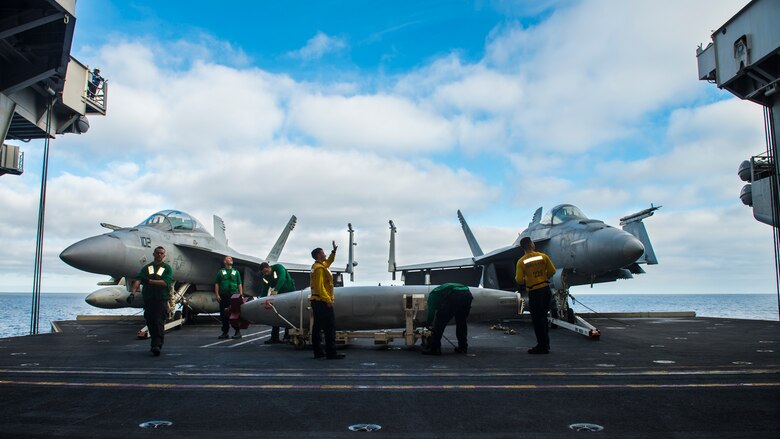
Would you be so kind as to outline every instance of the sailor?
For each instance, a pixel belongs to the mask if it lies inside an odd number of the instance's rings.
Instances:
[[[264,297],[272,295],[287,293],[295,290],[294,281],[282,264],[277,264],[271,265],[266,262],[260,263],[260,269],[263,274],[260,284],[260,297]],[[279,338],[280,326],[273,326],[270,339],[263,342],[266,344],[271,344],[284,343]],[[285,328],[285,339],[288,339],[287,328]]]
[[[215,281],[214,288],[215,297],[219,303],[220,314],[222,326],[222,333],[217,339],[227,339],[230,326],[230,304],[231,296],[235,294],[243,295],[243,290],[241,276],[239,272],[233,266],[233,260],[231,256],[226,256],[223,261],[224,267],[218,271]],[[232,338],[236,339],[241,338],[240,330],[237,327]]]
[[[142,267],[131,286],[128,302],[132,302],[139,285],[143,284],[142,292],[144,304],[144,315],[151,341],[151,351],[154,356],[159,356],[163,345],[165,332],[164,325],[169,315],[169,303],[173,281],[173,272],[171,267],[164,262],[166,253],[162,245],[154,249],[154,261]]]
[[[466,354],[468,346],[467,339],[467,318],[470,312],[473,297],[468,287],[458,283],[445,283],[433,289],[428,295],[427,302],[428,314],[427,319],[428,325],[433,327],[432,334],[428,339],[427,346],[421,353],[427,355],[441,355],[441,340],[445,327],[454,316],[456,324],[456,335],[459,345],[453,350],[457,353]]]
[[[311,337],[314,358],[341,359],[346,356],[336,352],[335,339],[334,287],[333,277],[329,269],[335,258],[337,246],[333,240],[333,248],[330,255],[326,257],[323,248],[316,248],[310,252],[315,261],[311,271],[311,294],[310,299],[313,315],[313,325]],[[325,344],[325,352],[322,351],[320,331],[324,332]]]
[[[529,299],[529,306],[537,344],[528,350],[528,354],[548,354],[550,349],[549,332],[547,317],[550,307],[551,297],[550,278],[555,274],[556,269],[547,254],[535,251],[535,243],[528,237],[523,237],[519,243],[525,254],[517,262],[515,279],[521,290],[527,290]]]
[[[95,68],[92,73],[91,78],[87,85],[88,85],[88,97],[94,99],[96,94],[102,83],[104,79],[100,74],[100,69]]]

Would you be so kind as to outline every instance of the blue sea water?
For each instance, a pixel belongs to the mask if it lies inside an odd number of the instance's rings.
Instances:
[[[573,307],[576,312],[630,312],[695,311],[697,316],[778,321],[778,300],[775,294],[588,294],[575,294]],[[125,315],[142,314],[140,309],[105,310],[92,307],[84,301],[86,294],[76,293],[42,293],[40,303],[39,333],[51,333],[51,322],[59,320],[74,320],[77,315],[93,315],[98,314]],[[0,320],[0,337],[6,337],[26,335],[30,333],[32,298],[31,293],[0,293],[0,309],[4,310],[4,318]]]
[[[577,312],[659,312],[694,311],[698,317],[712,317],[778,321],[778,297],[774,294],[572,294],[574,299],[572,307]]]
[[[87,294],[79,293],[42,293],[39,303],[39,333],[51,333],[51,322],[61,320],[75,320],[77,315],[126,315],[141,314],[143,310],[132,308],[109,310],[96,308],[84,302]],[[4,318],[0,319],[0,337],[10,337],[30,334],[32,307],[32,293],[0,293],[0,309],[4,310]]]

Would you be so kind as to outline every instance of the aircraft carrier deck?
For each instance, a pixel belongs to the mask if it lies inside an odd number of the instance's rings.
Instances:
[[[59,321],[62,332],[0,339],[0,437],[360,437],[454,438],[465,437],[536,438],[581,437],[780,438],[780,322],[710,318],[648,316],[643,318],[595,318],[590,320],[603,332],[598,342],[559,328],[551,331],[552,351],[550,355],[527,355],[534,338],[530,322],[520,321],[507,325],[517,332],[511,335],[484,324],[469,325],[470,351],[466,356],[452,353],[452,346],[443,339],[445,354],[439,357],[424,356],[397,340],[388,347],[375,346],[371,340],[360,340],[343,348],[346,360],[313,359],[310,350],[299,351],[288,345],[264,345],[271,328],[252,325],[240,340],[217,340],[218,326],[208,319],[168,332],[161,357],[152,357],[148,341],[133,337],[142,324],[135,319]],[[376,425],[382,428],[369,433],[349,429],[357,425]],[[172,424],[152,429],[148,421],[166,421]],[[593,431],[574,430],[575,424],[587,424]],[[444,335],[454,341],[454,326]]]

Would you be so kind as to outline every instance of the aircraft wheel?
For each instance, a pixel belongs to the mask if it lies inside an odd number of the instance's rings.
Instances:
[[[575,311],[574,313],[573,309],[569,308],[567,314],[567,321],[572,324],[575,323]]]

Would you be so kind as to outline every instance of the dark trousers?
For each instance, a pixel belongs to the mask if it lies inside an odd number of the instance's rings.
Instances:
[[[335,315],[333,307],[322,301],[316,300],[310,300],[312,308],[313,314],[312,343],[312,347],[315,354],[322,354],[321,337],[320,331],[324,332],[325,344],[325,354],[336,354],[335,335],[336,335],[335,326]]]
[[[223,333],[228,333],[230,326],[230,312],[231,300],[229,296],[220,295],[219,307],[220,311],[220,317],[222,325],[221,329]]]
[[[144,301],[144,314],[151,342],[151,348],[155,347],[162,348],[164,341],[165,332],[164,327],[165,322],[169,315],[169,303],[167,299],[165,300],[158,300]]]
[[[473,297],[471,292],[455,290],[446,298],[441,303],[435,315],[432,334],[428,341],[428,348],[432,350],[440,350],[441,346],[441,340],[445,327],[454,316],[456,324],[456,335],[458,342],[458,347],[465,350],[468,346],[467,339],[467,318],[470,312]]]
[[[547,319],[547,315],[550,309],[551,295],[551,290],[548,285],[547,287],[529,291],[529,307],[538,347],[548,350],[550,349],[549,332],[549,327]]]
[[[280,340],[279,336],[280,334],[280,327],[276,326],[273,326],[271,332],[271,340]],[[284,337],[286,340],[287,336],[287,329],[285,326],[285,333]]]

